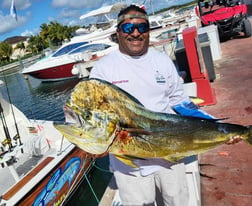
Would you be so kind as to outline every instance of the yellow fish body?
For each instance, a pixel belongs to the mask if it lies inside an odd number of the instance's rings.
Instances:
[[[107,151],[114,154],[123,160],[125,157],[125,163],[129,164],[126,159],[139,158],[162,158],[170,161],[174,161],[209,150],[227,141],[235,135],[239,135],[250,144],[252,144],[251,127],[247,127],[235,124],[223,123],[212,120],[180,116],[180,115],[160,113],[151,111],[143,107],[140,102],[126,92],[112,84],[98,79],[89,79],[81,82],[75,87],[71,95],[64,108],[67,123],[63,124],[54,123],[55,127],[71,142],[87,152],[94,154],[101,154]]]

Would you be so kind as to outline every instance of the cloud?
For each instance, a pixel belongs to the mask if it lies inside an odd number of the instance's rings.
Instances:
[[[26,16],[20,16],[18,11],[22,10],[20,9],[25,9],[30,7],[31,5],[30,0],[17,0],[19,1],[15,1],[15,6],[17,10],[17,16],[18,14],[17,20],[11,16],[9,12],[6,13],[8,14],[4,14],[1,10],[0,15],[0,20],[1,24],[0,29],[0,34],[6,34],[10,32],[11,32],[17,28],[21,27],[26,24],[29,20],[30,13],[27,13]],[[1,5],[4,8],[8,11],[9,11],[11,5],[11,1],[9,0],[3,0]]]
[[[0,14],[0,20],[1,24],[0,29],[0,34],[5,34],[12,31],[18,27],[20,27],[24,25],[28,20],[28,17],[18,16],[18,20],[16,22],[16,19],[9,15],[4,16],[3,14]]]
[[[20,36],[26,36],[35,35],[39,34],[40,30],[41,29],[37,28],[35,29],[31,30],[33,31],[27,30],[26,30],[20,34],[22,35]]]
[[[71,26],[76,25],[80,25],[81,22],[80,22],[79,18],[81,14],[82,14],[80,10],[74,9],[65,8],[63,9],[62,9],[60,13],[56,16],[58,22],[63,24],[66,25]]]
[[[24,10],[30,7],[31,7],[31,0],[16,0],[15,2],[15,6],[17,10]],[[6,9],[9,9],[11,5],[11,1],[9,0],[2,0],[2,7]]]
[[[81,14],[80,10],[77,10],[65,8],[59,13],[58,18],[75,18],[80,16]]]
[[[65,25],[71,26],[76,25],[82,25],[83,22],[80,21],[79,17],[86,12],[90,11],[91,10],[96,9],[102,6],[104,2],[104,0],[91,0],[86,1],[76,0],[53,0],[51,4],[54,8],[61,9],[62,9],[56,18],[49,18],[49,20],[56,20],[56,21]],[[105,2],[106,5],[110,4],[111,0]]]
[[[86,9],[90,9],[97,8],[99,6],[103,5],[104,0],[87,0],[83,1],[79,0],[53,0],[52,2],[52,6],[57,8],[64,7],[68,7],[78,9],[82,9],[80,8]],[[106,2],[110,2],[112,1],[108,1]]]

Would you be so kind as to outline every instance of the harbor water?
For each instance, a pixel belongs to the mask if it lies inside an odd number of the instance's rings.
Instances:
[[[48,120],[57,121],[64,121],[64,116],[62,108],[74,87],[80,80],[77,79],[55,82],[42,83],[38,80],[31,78],[26,79],[18,70],[10,73],[0,73],[0,78],[5,84],[0,89],[4,98],[12,103],[30,119]],[[104,157],[97,160],[91,171],[86,176],[78,188],[64,205],[71,206],[85,205],[86,206],[97,206],[102,196],[111,177],[111,174],[108,170],[108,158]]]

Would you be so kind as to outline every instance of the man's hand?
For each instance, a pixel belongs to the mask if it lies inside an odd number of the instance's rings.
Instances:
[[[229,144],[234,144],[242,140],[242,137],[237,135],[237,136],[232,137],[231,139],[226,142],[226,144],[231,145]]]

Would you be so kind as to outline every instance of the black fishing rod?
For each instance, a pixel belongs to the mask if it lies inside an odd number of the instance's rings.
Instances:
[[[9,94],[9,90],[7,85],[7,81],[6,80],[5,75],[3,75],[5,83],[5,87],[6,87],[7,94],[9,101],[10,105],[13,118],[15,125],[16,131],[17,133],[13,139],[16,141],[18,140],[19,142],[19,144],[21,147],[22,143],[19,131],[16,120],[15,114],[13,108],[12,102]]]
[[[9,99],[9,100],[12,114],[15,125],[16,131],[17,133],[13,139],[16,141],[17,140],[18,140],[20,147],[22,144],[22,143],[19,131],[17,124],[17,123],[15,115],[13,108],[13,106],[10,98],[8,88],[6,83],[7,94]]]
[[[0,116],[4,131],[6,139],[5,139],[3,143],[4,145],[8,144],[9,148],[10,152],[11,151],[13,146],[12,147],[12,142],[9,132],[5,118],[4,112],[3,109],[1,102],[0,103]]]

